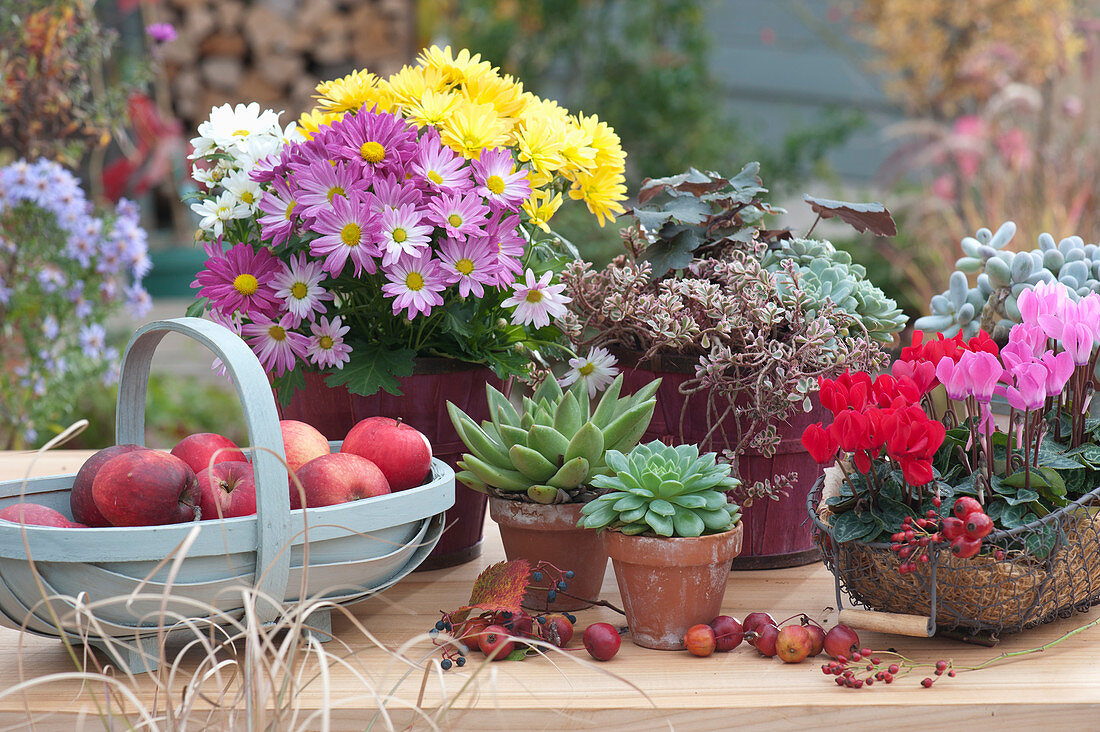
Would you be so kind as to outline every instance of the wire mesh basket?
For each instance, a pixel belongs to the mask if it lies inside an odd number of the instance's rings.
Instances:
[[[823,501],[828,475],[818,480],[806,503],[825,565],[834,574],[838,609],[844,592],[853,603],[874,611],[929,617],[929,634],[935,629],[973,634],[1011,634],[1084,611],[1100,601],[1100,487],[1040,519],[1010,530],[996,530],[983,539],[983,545],[1005,552],[1000,560],[986,552],[966,560],[954,556],[945,542],[929,551],[929,562],[916,564],[917,570],[903,574],[899,571],[900,559],[887,543],[836,542],[830,527],[831,513]]]

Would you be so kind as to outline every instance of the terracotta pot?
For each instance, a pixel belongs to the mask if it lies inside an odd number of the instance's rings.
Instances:
[[[582,503],[547,505],[489,497],[489,510],[491,518],[497,522],[508,560],[525,559],[534,567],[539,561],[544,561],[562,570],[572,570],[576,575],[567,581],[569,594],[581,598],[598,599],[605,575],[608,556],[601,537],[594,531],[575,526],[581,517]],[[546,590],[531,590],[524,596],[523,607],[540,611],[571,611],[591,607],[592,603],[559,594],[553,602],[546,602]]]
[[[762,569],[798,566],[819,561],[820,553],[813,541],[804,508],[806,499],[823,470],[806,452],[801,443],[801,434],[808,425],[822,421],[828,417],[828,411],[819,404],[815,394],[813,410],[809,413],[798,411],[777,426],[781,440],[774,454],[769,458],[754,450],[746,451],[739,459],[739,478],[747,485],[781,474],[796,472],[798,476],[788,494],[776,501],[760,499],[743,508],[744,551],[732,564],[733,569]],[[657,407],[649,428],[642,438],[643,442],[658,439],[669,444],[698,444],[701,450],[719,451],[725,447],[718,430],[716,439],[706,442],[708,420],[705,394],[695,394],[690,399],[678,391],[681,385],[694,376],[697,359],[677,356],[659,358],[640,366],[624,368],[624,393],[631,392],[658,377],[663,378],[657,394]],[[724,427],[728,434],[737,434],[736,419],[729,417]],[[631,354],[623,354],[622,363],[631,363]]]
[[[733,529],[724,533],[691,538],[667,538],[625,535],[614,531],[602,532],[605,547],[612,560],[633,642],[639,646],[661,650],[684,649],[683,639],[685,632],[694,625],[709,622],[719,615],[729,575],[730,562],[741,550],[744,529],[742,523]]]
[[[454,467],[465,449],[450,420],[445,405],[450,400],[477,422],[489,419],[485,395],[485,384],[489,383],[500,390],[502,383],[490,370],[447,359],[427,358],[417,360],[414,374],[400,379],[402,397],[382,391],[368,397],[351,394],[343,387],[332,388],[325,384],[323,374],[305,373],[305,386],[296,392],[288,405],[279,407],[280,418],[298,420],[311,424],[331,440],[342,440],[351,427],[366,417],[381,415],[400,419],[423,432],[432,444],[433,455]],[[446,528],[438,544],[418,571],[436,569],[463,563],[480,556],[487,496],[456,482],[455,504],[446,514]]]

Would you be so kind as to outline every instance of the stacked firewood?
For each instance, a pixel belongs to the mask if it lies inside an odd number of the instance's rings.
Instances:
[[[415,56],[415,0],[166,0],[159,9],[158,19],[173,23],[179,36],[162,49],[176,114],[192,129],[209,114],[211,107],[228,102],[258,102],[263,106],[288,112],[283,118],[285,124],[312,107],[311,96],[318,81],[344,75],[353,69],[368,68],[378,74],[390,74]]]

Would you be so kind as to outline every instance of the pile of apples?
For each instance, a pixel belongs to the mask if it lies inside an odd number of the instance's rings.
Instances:
[[[86,461],[75,477],[70,496],[71,519],[48,506],[23,502],[0,509],[0,519],[21,523],[66,528],[125,526],[149,526],[252,515],[256,513],[256,489],[253,467],[239,447],[223,435],[197,432],[184,438],[168,453],[132,444],[112,446],[99,451]],[[420,431],[393,418],[377,416],[363,419],[348,432],[339,452],[331,452],[328,440],[316,428],[296,420],[282,420],[280,424],[288,467],[297,480],[291,479],[289,499],[292,509],[333,505],[417,487],[429,477],[432,454],[431,444]]]

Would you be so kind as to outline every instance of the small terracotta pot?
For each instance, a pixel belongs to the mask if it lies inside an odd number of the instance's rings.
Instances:
[[[741,550],[744,528],[740,523],[733,529],[724,533],[691,538],[667,538],[625,535],[615,531],[602,532],[605,547],[612,560],[633,642],[639,646],[661,650],[679,650],[684,648],[683,639],[685,632],[694,625],[709,622],[719,615],[732,560]]]
[[[490,516],[498,525],[508,560],[525,559],[533,566],[540,561],[545,561],[564,571],[572,570],[576,575],[567,581],[569,594],[588,599],[598,599],[605,574],[608,556],[601,537],[594,531],[577,527],[583,503],[545,505],[492,497],[488,498]],[[523,607],[540,611],[570,611],[591,607],[592,603],[559,594],[553,602],[546,602],[546,590],[529,590],[522,603]]]

